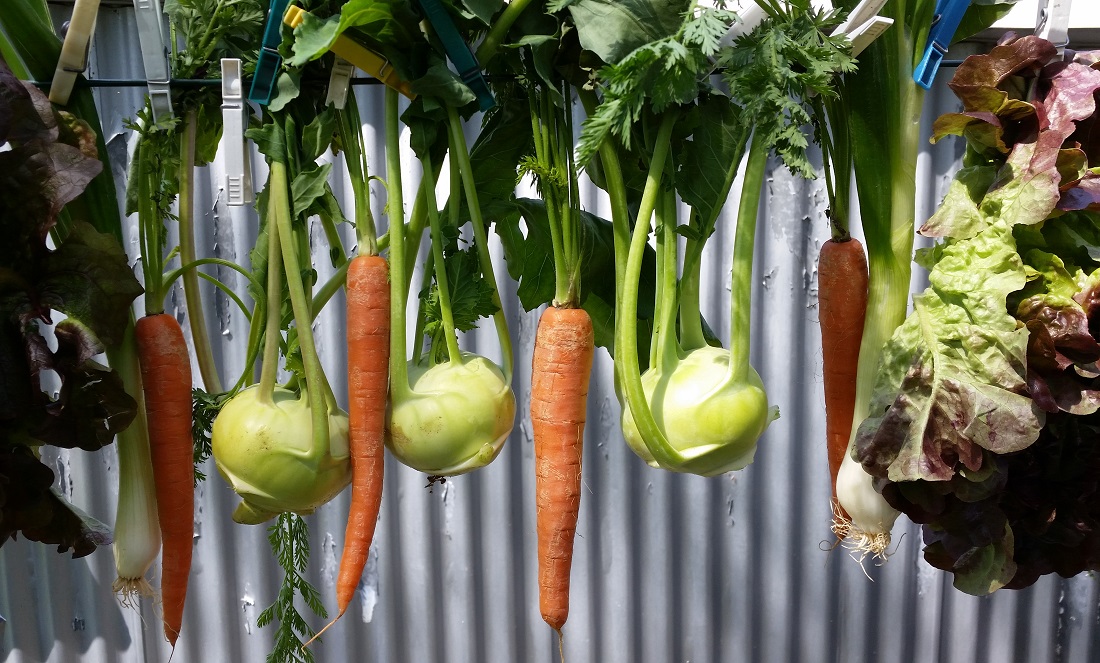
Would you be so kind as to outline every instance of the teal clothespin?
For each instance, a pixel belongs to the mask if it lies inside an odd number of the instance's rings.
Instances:
[[[933,22],[922,59],[914,70],[913,79],[925,89],[930,89],[938,69],[947,52],[952,39],[960,23],[970,4],[970,0],[937,0],[934,12]]]
[[[248,96],[250,101],[263,105],[269,104],[273,94],[282,63],[282,59],[278,51],[279,46],[282,40],[281,32],[283,23],[283,17],[290,0],[271,0],[261,47],[259,54],[251,87]]]
[[[488,111],[496,105],[495,99],[482,73],[481,68],[470,48],[458,32],[451,18],[438,0],[418,0],[419,5],[443,44],[448,58],[457,69],[462,80],[477,97],[481,112]]]

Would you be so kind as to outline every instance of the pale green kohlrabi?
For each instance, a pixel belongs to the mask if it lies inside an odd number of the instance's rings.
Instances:
[[[232,516],[237,523],[259,524],[283,512],[309,514],[347,487],[351,479],[347,414],[338,408],[317,356],[310,323],[312,318],[301,277],[292,227],[285,164],[272,160],[269,187],[266,335],[260,382],[235,394],[221,409],[212,427],[212,451],[218,470],[243,500]],[[276,385],[281,329],[281,275],[284,265],[301,353],[304,379],[296,378],[297,392]]]
[[[507,327],[500,305],[487,246],[485,228],[471,177],[470,163],[459,115],[448,108],[451,158],[457,173],[452,173],[452,191],[456,191],[461,179],[473,221],[479,273],[467,277],[484,279],[491,290],[491,304],[504,359],[504,370],[485,357],[459,350],[443,248],[442,225],[435,196],[435,173],[428,150],[420,154],[424,174],[421,189],[432,233],[432,251],[440,327],[433,341],[446,345],[445,352],[434,351],[408,362],[405,334],[407,290],[398,134],[397,95],[388,89],[386,107],[386,128],[390,225],[391,305],[390,396],[386,422],[386,445],[401,463],[433,476],[449,476],[468,472],[486,465],[498,455],[513,426],[517,404],[511,387],[512,361]],[[457,214],[457,195],[452,195],[450,210]]]
[[[685,282],[676,283],[676,201],[674,191],[659,185],[666,160],[668,140],[676,114],[668,113],[658,135],[651,168],[627,262],[626,284],[636,283],[651,214],[655,209],[658,229],[658,296],[650,368],[638,379],[637,338],[631,315],[620,316],[616,357],[617,382],[621,384],[622,426],[627,444],[651,466],[709,476],[743,468],[753,461],[758,439],[778,413],[769,404],[762,380],[749,363],[749,297],[751,289],[752,246],[760,187],[768,151],[759,140],[752,141],[735,239],[731,331],[731,350],[708,346],[703,338],[698,313],[697,254],[692,253],[693,263],[685,266]],[[628,288],[620,305],[627,311],[636,307],[637,287]],[[683,329],[682,339],[676,339],[677,312]],[[686,295],[679,301],[678,288]]]

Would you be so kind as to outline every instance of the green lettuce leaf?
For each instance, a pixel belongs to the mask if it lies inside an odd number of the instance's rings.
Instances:
[[[1043,416],[1027,395],[1026,380],[1027,331],[1006,311],[1007,296],[1025,285],[1025,273],[1007,222],[1001,220],[969,240],[954,242],[947,246],[930,274],[931,286],[914,300],[914,310],[886,346],[870,410],[873,414],[858,427],[856,455],[871,474],[894,481],[949,480],[962,467],[975,471],[982,469],[983,449],[1002,454],[1021,450],[1036,441]]]

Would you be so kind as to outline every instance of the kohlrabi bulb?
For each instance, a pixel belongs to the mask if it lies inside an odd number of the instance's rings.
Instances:
[[[342,410],[329,414],[329,440],[326,448],[314,449],[311,414],[307,398],[284,388],[275,388],[271,404],[263,402],[257,387],[253,386],[240,392],[223,406],[214,423],[212,431],[213,456],[219,472],[243,500],[232,516],[235,521],[248,524],[257,524],[285,511],[307,514],[330,500],[347,486],[351,477],[348,443],[348,416]]]

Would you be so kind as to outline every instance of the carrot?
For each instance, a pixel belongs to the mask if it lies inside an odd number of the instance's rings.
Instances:
[[[173,316],[161,312],[137,320],[135,331],[143,386],[162,545],[161,595],[165,636],[174,647],[180,631],[192,557],[194,502],[194,479],[192,426],[192,380],[190,359],[181,328]]]
[[[347,322],[349,413],[349,442],[352,464],[352,497],[337,587],[338,617],[346,611],[362,574],[374,534],[382,497],[384,457],[384,431],[388,384],[390,287],[388,265],[382,257],[360,255],[353,260],[347,275]]]
[[[586,404],[594,352],[594,333],[590,318],[583,309],[550,307],[541,316],[537,331],[532,368],[531,418],[535,449],[537,523],[540,609],[543,619],[560,635],[568,615],[570,574],[574,539],[579,512],[583,437],[586,418]]]
[[[852,427],[855,402],[858,361],[868,300],[868,268],[863,246],[858,240],[848,237],[828,240],[821,247],[818,266],[819,298],[819,322],[821,330],[826,418],[827,452],[832,481],[834,507],[842,522],[847,520],[847,516],[836,500],[836,483],[839,470],[848,446]]]
[[[307,647],[346,613],[362,575],[374,535],[382,497],[384,462],[384,432],[388,385],[390,306],[389,268],[386,260],[378,256],[359,255],[350,262],[346,278],[349,415],[349,444],[352,468],[352,495],[337,585],[338,614],[306,643]]]

